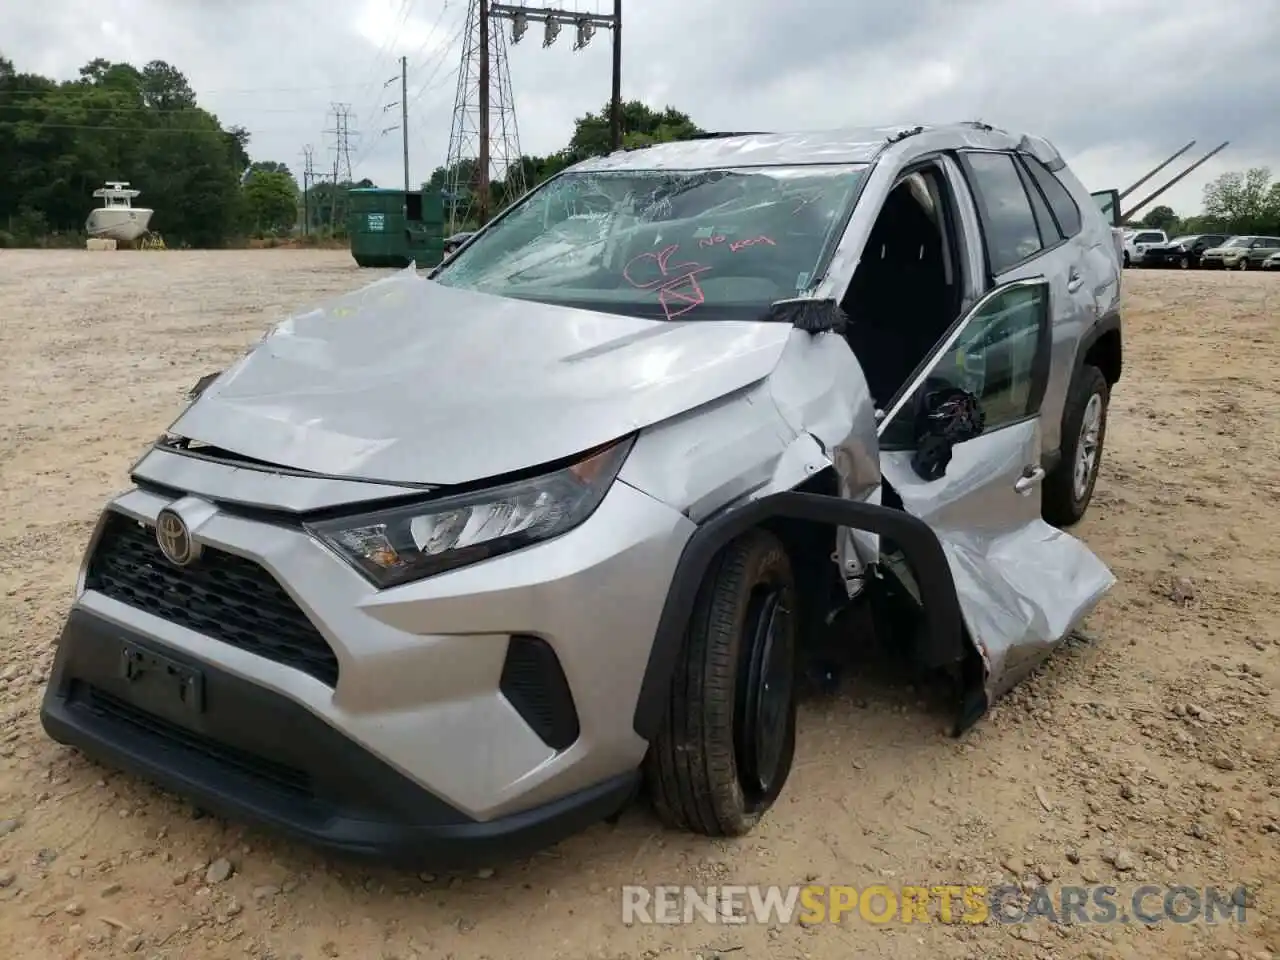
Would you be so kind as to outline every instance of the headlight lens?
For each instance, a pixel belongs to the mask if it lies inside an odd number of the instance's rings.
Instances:
[[[354,516],[308,523],[307,531],[334,550],[380,589],[401,585],[561,535],[581,524],[594,512],[619,472],[632,444],[631,438],[597,451],[556,472],[471,493]]]

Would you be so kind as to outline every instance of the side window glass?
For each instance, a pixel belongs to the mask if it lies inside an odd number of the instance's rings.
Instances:
[[[1017,170],[1025,191],[1029,199],[1037,226],[1042,246],[1047,247],[1054,245],[1062,239],[1055,221],[1042,194],[1031,180],[1029,174],[1018,165],[1014,164]]]
[[[1050,207],[1063,234],[1069,238],[1079,233],[1082,228],[1082,220],[1079,208],[1067,187],[1035,157],[1025,155],[1023,159],[1028,170],[1047,200]]]
[[[984,418],[983,435],[1035,414],[1040,392],[1036,389],[1037,359],[1048,318],[1048,287],[1045,283],[1017,283],[991,294],[964,322],[952,344],[933,358],[925,378],[905,401],[895,404],[879,438],[883,449],[914,449],[921,431],[918,417],[928,405],[929,395],[959,389],[975,398]]]
[[[967,158],[980,206],[992,272],[998,275],[1012,266],[1038,253],[1042,246],[1032,207],[1011,155],[1003,153],[969,153]]]

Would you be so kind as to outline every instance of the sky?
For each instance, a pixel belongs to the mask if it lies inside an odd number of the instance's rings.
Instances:
[[[705,130],[783,130],[975,120],[1051,139],[1090,190],[1126,187],[1192,139],[1197,146],[1130,197],[1135,201],[1224,140],[1231,144],[1159,199],[1185,216],[1200,209],[1203,184],[1224,171],[1265,165],[1280,173],[1280,0],[647,0],[623,0],[623,97],[684,110]],[[354,173],[387,187],[402,184],[400,115],[400,56],[407,58],[410,172],[415,186],[446,160],[468,0],[341,0],[330,7],[311,0],[0,0],[0,49],[19,69],[67,80],[94,56],[141,64],[165,59],[186,73],[204,108],[250,130],[253,159],[284,162],[300,176],[305,145],[313,147],[316,167],[333,169],[333,102],[349,106]],[[540,24],[532,24],[522,43],[507,48],[521,152],[547,154],[566,144],[576,118],[607,103],[610,89],[610,36],[602,29],[585,49],[574,52],[572,28],[544,49]],[[610,13],[613,0],[556,0],[561,9]]]

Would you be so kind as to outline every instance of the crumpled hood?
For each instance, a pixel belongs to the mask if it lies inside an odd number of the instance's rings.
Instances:
[[[508,299],[445,287],[408,269],[280,324],[250,353],[216,379],[169,428],[171,433],[284,467],[352,478],[447,485],[481,480],[571,456],[720,397],[766,377],[775,366],[793,329],[783,323],[651,321]]]

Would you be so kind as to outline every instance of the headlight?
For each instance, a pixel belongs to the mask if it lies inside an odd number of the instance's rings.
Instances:
[[[581,524],[594,512],[619,472],[633,442],[630,438],[597,451],[556,472],[471,493],[353,516],[307,523],[306,530],[335,551],[379,588],[388,588],[441,573],[561,535]]]

